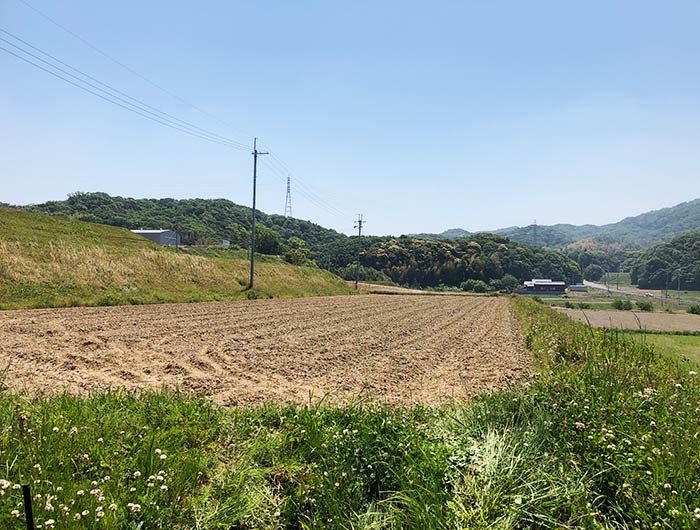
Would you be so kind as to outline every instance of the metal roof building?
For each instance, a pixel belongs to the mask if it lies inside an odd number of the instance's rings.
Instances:
[[[180,246],[180,235],[176,232],[172,230],[140,230],[131,230],[131,232],[142,236],[155,243],[167,246]]]

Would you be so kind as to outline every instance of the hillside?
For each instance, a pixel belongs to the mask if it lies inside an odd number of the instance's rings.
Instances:
[[[631,282],[643,289],[654,289],[677,288],[680,279],[680,288],[684,290],[700,290],[700,231],[695,231],[673,238],[671,241],[654,246],[640,253],[633,261],[631,267]]]
[[[346,293],[349,289],[338,277],[314,267],[298,267],[287,264],[277,257],[262,257],[256,268],[256,292],[245,291],[248,280],[248,261],[244,259],[226,259],[178,254],[171,250],[151,243],[125,229],[0,207],[0,309],[81,305],[106,305],[234,299],[247,297],[296,296]]]
[[[244,247],[248,245],[247,231],[251,225],[251,209],[224,199],[137,199],[111,196],[104,193],[73,193],[65,201],[54,201],[22,207],[28,210],[53,215],[132,229],[138,228],[155,229],[164,228],[175,229],[182,234],[183,245],[215,244],[227,239]],[[320,245],[348,237],[339,233],[308,221],[276,215],[269,215],[258,210],[258,219],[260,223],[279,232],[285,240],[293,236],[303,239],[312,250]]]
[[[405,236],[399,238],[383,237],[362,238],[360,260],[366,274],[378,273],[378,276],[363,278],[373,280],[385,278],[402,285],[426,287],[443,285],[457,287],[467,280],[480,280],[497,288],[501,288],[499,283],[506,277],[518,282],[536,277],[546,277],[573,282],[581,280],[580,270],[576,262],[555,251],[524,245],[494,234],[475,234],[457,241],[422,239]],[[354,273],[354,262],[356,254],[356,238],[350,238],[345,242],[325,249],[333,264],[332,270],[342,276],[351,278]]]
[[[689,231],[700,230],[700,198],[671,207],[648,212],[636,216],[626,218],[618,222],[604,225],[573,225],[569,224],[539,225],[536,228],[532,225],[521,227],[516,226],[493,230],[492,232],[522,243],[550,248],[560,248],[571,245],[577,248],[585,248],[604,250],[608,248],[619,249],[645,248]],[[432,239],[446,239],[445,234],[449,232],[468,232],[461,229],[452,229],[441,234],[420,234],[420,236]]]

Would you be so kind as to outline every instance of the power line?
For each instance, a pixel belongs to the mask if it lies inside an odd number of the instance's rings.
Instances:
[[[78,88],[117,106],[146,118],[159,124],[204,140],[221,145],[234,148],[241,148],[231,144],[187,129],[153,116],[141,111],[138,107],[134,108],[116,101],[111,98],[115,96],[109,97],[69,79],[22,56],[0,45],[1,50],[41,70]],[[54,66],[58,70],[62,70]]]
[[[26,0],[18,0],[49,22],[75,38],[94,51],[121,67],[150,85],[191,108],[235,130],[233,126],[223,121],[219,118],[169,90],[163,87],[119,60],[112,56],[67,27],[63,25],[39,9],[34,6]],[[248,149],[249,145],[244,148]]]
[[[0,32],[4,33],[17,41],[81,75],[86,78],[91,80],[115,93],[125,97],[132,101],[136,102],[136,105],[127,101],[126,103],[136,106],[141,106],[151,110],[185,126],[193,129],[199,132],[236,145],[243,149],[249,149],[248,145],[231,139],[181,119],[169,113],[152,106],[106,83],[67,63],[10,32],[0,27]],[[42,59],[7,40],[0,38],[0,39],[25,53],[32,56],[45,63],[99,90],[101,89],[69,73]],[[113,97],[119,97],[109,94]]]

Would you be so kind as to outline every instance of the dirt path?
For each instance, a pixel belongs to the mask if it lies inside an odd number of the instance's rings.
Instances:
[[[583,322],[588,322],[595,327],[630,329],[643,329],[659,331],[700,331],[700,316],[689,314],[678,314],[655,312],[623,311],[588,310],[556,308],[559,312],[564,312],[574,319]]]
[[[256,404],[268,401],[304,402],[312,391],[316,397],[329,393],[336,400],[351,399],[361,395],[394,403],[437,403],[452,397],[462,398],[525,377],[531,360],[524,348],[507,298],[362,295],[355,296],[96,308],[75,308],[0,312],[0,371],[9,365],[4,382],[12,391],[49,392],[62,388],[75,393],[111,387],[137,388],[175,386],[209,396],[223,405]]]

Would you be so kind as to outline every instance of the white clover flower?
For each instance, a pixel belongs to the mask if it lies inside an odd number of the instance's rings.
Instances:
[[[20,516],[20,512],[19,511],[15,509],[10,512],[11,517],[16,518],[18,518]]]
[[[141,473],[140,471],[136,471],[133,473],[133,477],[135,478],[139,478],[141,477]]]
[[[80,520],[81,519],[81,515],[80,513],[76,513],[74,516],[75,521],[76,520]]]
[[[41,473],[42,469],[40,463],[39,465],[38,463],[34,465],[33,468],[35,470],[39,473]]]
[[[85,491],[81,489],[82,490],[78,490],[76,493],[77,496],[83,496],[85,493]]]
[[[55,524],[55,520],[51,519],[49,519],[44,522],[44,526],[47,528],[53,528],[53,527]]]
[[[97,440],[98,443],[103,443],[103,441],[104,441],[102,437],[99,437]]]
[[[116,511],[117,509],[117,505],[113,503],[109,505],[108,508],[111,511]]]
[[[156,447],[155,452],[158,456],[159,455],[162,453],[161,449],[157,448]]]
[[[81,512],[82,517],[83,516],[86,516],[90,514],[89,510],[85,510]]]
[[[136,488],[135,487],[131,487],[129,491],[131,492],[135,492],[136,490]]]
[[[70,429],[69,433],[70,435],[74,435],[78,433],[78,428],[74,426]]]
[[[60,493],[61,492],[63,491],[63,487],[59,486],[56,488],[56,492]]]
[[[0,479],[0,489],[4,490],[7,489],[11,486],[11,482],[4,479]]]
[[[59,428],[55,426],[56,427],[53,427],[52,431],[56,433],[57,432],[59,432]]]
[[[160,456],[160,460],[165,460],[167,459],[167,455],[165,454],[161,454]]]
[[[160,488],[160,490],[164,492],[168,490],[168,489],[167,485],[163,484]]]

